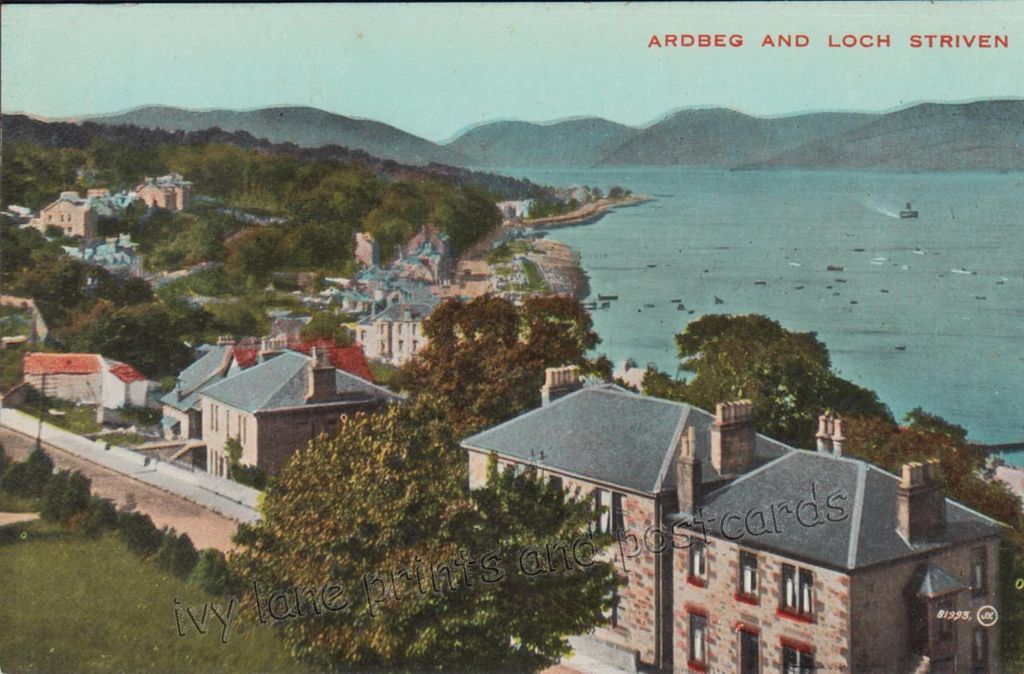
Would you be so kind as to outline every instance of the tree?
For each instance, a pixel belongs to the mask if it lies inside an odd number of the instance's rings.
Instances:
[[[116,528],[118,519],[117,511],[113,502],[108,499],[95,496],[91,497],[83,524],[83,532],[90,537],[98,537],[104,532]]]
[[[63,523],[68,523],[78,515],[87,511],[90,500],[90,481],[79,472],[61,471],[49,479],[43,491],[40,511],[42,518]]]
[[[345,324],[351,319],[346,315],[328,311],[322,311],[314,314],[311,319],[300,331],[300,335],[303,340],[315,341],[320,340],[328,340],[339,346],[351,346],[353,342],[352,334]]]
[[[672,382],[665,377],[653,377],[649,383],[645,379],[645,392],[684,401],[712,411],[718,402],[747,398],[752,400],[755,421],[759,430],[769,436],[794,445],[811,446],[818,415],[827,409],[841,415],[877,416],[891,421],[891,413],[873,392],[841,379],[832,370],[828,351],[813,333],[799,333],[786,330],[777,322],[760,315],[707,315],[691,323],[676,338],[681,368],[696,375],[688,382]]]
[[[7,491],[15,495],[28,497],[41,496],[47,484],[53,475],[53,462],[42,449],[37,448],[32,451],[25,461],[11,464],[4,473],[1,486]]]
[[[455,432],[464,435],[508,419],[539,404],[545,368],[576,364],[589,371],[594,369],[586,354],[599,343],[588,313],[574,299],[558,296],[528,297],[521,308],[502,298],[488,295],[466,302],[452,300],[437,307],[424,324],[424,332],[429,339],[428,345],[401,370],[397,385],[413,393],[431,392],[446,400],[453,415],[449,420]]]
[[[227,589],[230,581],[228,564],[223,553],[213,548],[206,548],[199,552],[198,560],[189,577],[189,581],[198,584],[207,592],[216,596],[223,595]]]
[[[276,588],[320,588],[328,578],[344,592],[332,602],[349,601],[345,609],[316,615],[307,601],[303,616],[280,623],[285,641],[294,653],[324,669],[399,671],[505,671],[541,667],[568,650],[564,636],[582,632],[602,622],[601,611],[615,582],[612,567],[605,562],[536,579],[517,572],[513,546],[584,535],[594,513],[589,502],[578,502],[551,486],[508,475],[474,496],[467,493],[467,463],[434,399],[422,398],[375,415],[356,415],[343,419],[336,437],[314,439],[305,451],[293,453],[266,494],[261,521],[241,527],[235,541],[243,547],[231,560],[233,572],[258,583],[268,595]],[[510,556],[491,563],[505,572],[484,582],[482,558],[490,553]]]
[[[183,533],[179,535],[172,529],[164,529],[163,538],[157,550],[154,560],[156,564],[173,575],[183,578],[187,578],[196,565],[199,557],[188,535]]]
[[[106,357],[126,362],[136,367],[144,374],[150,377],[175,374],[185,367],[192,358],[191,349],[182,342],[182,331],[190,329],[189,325],[177,321],[174,313],[161,303],[150,303],[122,308],[98,318],[69,340],[74,349],[84,352],[99,353]]]
[[[267,227],[255,227],[237,234],[226,242],[227,256],[226,266],[231,275],[240,280],[252,278],[261,283],[270,278],[272,272],[284,262],[284,235],[278,230]]]

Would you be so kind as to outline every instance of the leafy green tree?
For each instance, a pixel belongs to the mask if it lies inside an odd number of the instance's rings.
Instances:
[[[284,639],[293,652],[321,669],[391,671],[519,671],[544,667],[568,650],[565,636],[583,632],[603,622],[602,611],[615,581],[611,565],[603,563],[529,577],[519,571],[514,549],[526,543],[541,546],[555,538],[571,543],[585,532],[594,515],[589,501],[577,501],[553,486],[512,476],[496,479],[479,494],[468,494],[466,460],[435,402],[423,399],[376,414],[344,418],[336,437],[314,439],[305,451],[294,453],[266,494],[261,521],[240,528],[236,541],[243,547],[231,560],[234,571],[270,592],[273,588],[321,586],[331,578],[344,590],[332,602],[348,601],[345,611],[324,610],[318,617],[307,603],[302,617],[280,623]],[[504,573],[484,575],[480,559],[493,553],[491,561]],[[397,594],[389,583],[397,576]]]
[[[429,221],[448,235],[451,246],[456,255],[465,251],[474,243],[501,223],[501,215],[491,197],[478,188],[467,186],[444,196],[434,207],[429,217]]]
[[[654,376],[649,383],[645,381],[645,392],[683,401],[711,411],[718,402],[747,398],[752,400],[755,420],[759,430],[769,436],[797,446],[812,446],[818,414],[828,409],[841,415],[877,416],[891,421],[891,414],[874,393],[840,378],[833,372],[826,346],[812,333],[799,333],[786,330],[777,322],[760,315],[707,315],[691,323],[676,337],[681,369],[694,374],[693,378],[685,382],[673,382],[662,376]]]
[[[227,241],[227,269],[237,279],[253,278],[258,282],[264,282],[270,278],[273,271],[284,263],[284,234],[276,229],[259,227],[246,230]]]
[[[225,556],[221,551],[211,548],[206,548],[199,552],[198,560],[189,577],[189,581],[197,584],[210,594],[217,596],[225,594],[229,584],[229,568]]]
[[[154,557],[154,562],[160,567],[172,574],[181,578],[187,578],[192,572],[197,562],[199,557],[188,535],[183,533],[179,535],[172,529],[163,531],[163,538]]]
[[[68,523],[77,516],[87,511],[90,499],[90,480],[79,472],[61,471],[49,479],[43,491],[40,512],[43,518],[53,521]]]
[[[182,340],[182,332],[190,327],[176,322],[174,314],[159,302],[126,307],[99,318],[70,340],[71,346],[78,351],[99,353],[109,358],[126,362],[134,366],[147,376],[154,377],[177,373],[186,366],[193,356],[191,350]]]
[[[7,491],[15,495],[28,497],[41,496],[47,484],[53,475],[54,464],[45,451],[37,448],[32,451],[25,461],[11,464],[4,473],[1,486]]]
[[[346,325],[347,321],[352,320],[347,315],[328,311],[314,313],[309,323],[302,327],[300,334],[303,340],[331,340],[339,346],[351,346],[353,342],[353,337]]]
[[[93,538],[98,537],[105,532],[116,528],[118,520],[118,514],[114,503],[108,499],[93,495],[90,499],[82,527],[85,534]]]
[[[429,344],[401,370],[397,385],[413,393],[433,393],[448,401],[453,415],[449,420],[456,432],[464,435],[508,419],[539,404],[545,368],[576,364],[589,371],[594,369],[586,354],[599,343],[588,313],[573,299],[557,296],[527,298],[521,308],[502,298],[487,295],[468,302],[449,301],[437,307],[424,324],[424,332],[429,338]]]

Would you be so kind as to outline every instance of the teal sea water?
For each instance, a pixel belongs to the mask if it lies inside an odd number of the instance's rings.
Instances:
[[[549,184],[621,185],[657,199],[638,206],[614,210],[595,223],[551,231],[550,236],[575,248],[590,279],[593,300],[600,293],[620,296],[608,309],[593,311],[595,327],[604,341],[598,349],[617,362],[627,356],[674,373],[678,365],[672,337],[690,321],[708,313],[763,313],[793,330],[815,331],[828,347],[836,369],[845,377],[876,391],[899,418],[916,405],[965,426],[972,440],[989,443],[1024,442],[1024,174],[921,174],[861,172],[699,170],[675,167],[615,168],[581,170],[522,169],[503,172]],[[897,213],[910,200],[921,217],[902,221]],[[1024,451],[1005,457],[1024,466]],[[679,311],[671,299],[681,299],[687,310]]]

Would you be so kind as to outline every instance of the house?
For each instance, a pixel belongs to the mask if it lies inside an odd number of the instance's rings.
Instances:
[[[29,225],[46,234],[48,228],[53,227],[60,230],[64,236],[93,237],[96,231],[97,215],[86,199],[81,198],[76,191],[64,191],[57,200],[42,208],[38,217],[30,220]]]
[[[529,211],[533,202],[532,198],[523,200],[513,200],[498,202],[496,205],[505,220],[521,220],[529,217]]]
[[[128,406],[143,407],[147,405],[147,398],[151,384],[143,375],[130,365],[102,357],[98,354],[29,352],[23,357],[23,370],[25,382],[46,396],[70,401],[78,404],[97,405],[107,409],[117,409]]]
[[[423,280],[432,283],[438,283],[449,279],[453,260],[452,253],[447,236],[438,229],[429,225],[423,225],[417,233],[406,244],[403,249],[403,258],[396,263],[401,277]]]
[[[64,252],[70,256],[90,264],[98,265],[116,274],[128,274],[142,276],[142,258],[137,253],[136,245],[128,234],[121,234],[117,237],[108,237],[102,240],[84,241],[77,246],[63,246]]]
[[[202,412],[199,395],[203,389],[216,383],[227,377],[234,362],[235,345],[227,340],[223,340],[215,345],[202,345],[198,347],[199,357],[178,375],[174,388],[161,399],[163,418],[162,422],[164,435],[167,439],[202,439]]]
[[[180,211],[187,207],[191,199],[192,193],[192,183],[185,180],[179,173],[173,173],[156,178],[146,176],[144,181],[136,186],[132,191],[150,207],[163,208],[172,211]]]
[[[370,233],[359,232],[355,234],[355,242],[354,253],[356,260],[366,267],[376,266],[380,264],[380,257],[379,244]]]
[[[376,411],[389,402],[400,400],[398,396],[364,379],[334,367],[329,360],[325,349],[314,348],[312,357],[288,350],[268,355],[262,362],[203,389],[199,396],[202,409],[202,436],[207,448],[206,466],[208,471],[219,476],[226,476],[231,462],[224,448],[229,438],[237,439],[242,446],[241,463],[258,467],[272,474],[292,454],[321,433],[330,433],[338,426],[342,415]]]
[[[822,418],[818,451],[797,450],[755,433],[749,401],[719,404],[713,414],[688,405],[642,396],[609,384],[582,387],[574,368],[552,368],[546,375],[541,407],[466,439],[471,489],[484,484],[488,457],[493,452],[502,466],[530,469],[607,509],[593,526],[614,533],[618,542],[610,551],[625,581],[608,624],[574,640],[577,652],[590,650],[631,669],[683,672],[841,671],[890,672],[998,671],[998,626],[938,619],[939,611],[972,611],[998,604],[998,542],[1003,526],[940,495],[935,465],[907,464],[899,477],[843,455],[842,421]]]
[[[396,303],[373,315],[359,320],[356,328],[357,340],[369,359],[401,366],[426,346],[428,340],[423,331],[423,322],[430,314],[437,304],[436,300],[432,303]]]

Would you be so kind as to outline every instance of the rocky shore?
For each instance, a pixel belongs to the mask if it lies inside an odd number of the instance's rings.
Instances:
[[[586,297],[590,293],[588,277],[581,266],[578,253],[564,243],[546,238],[535,240],[534,246],[535,252],[531,257],[540,269],[551,293],[558,294],[566,294],[580,300]]]

